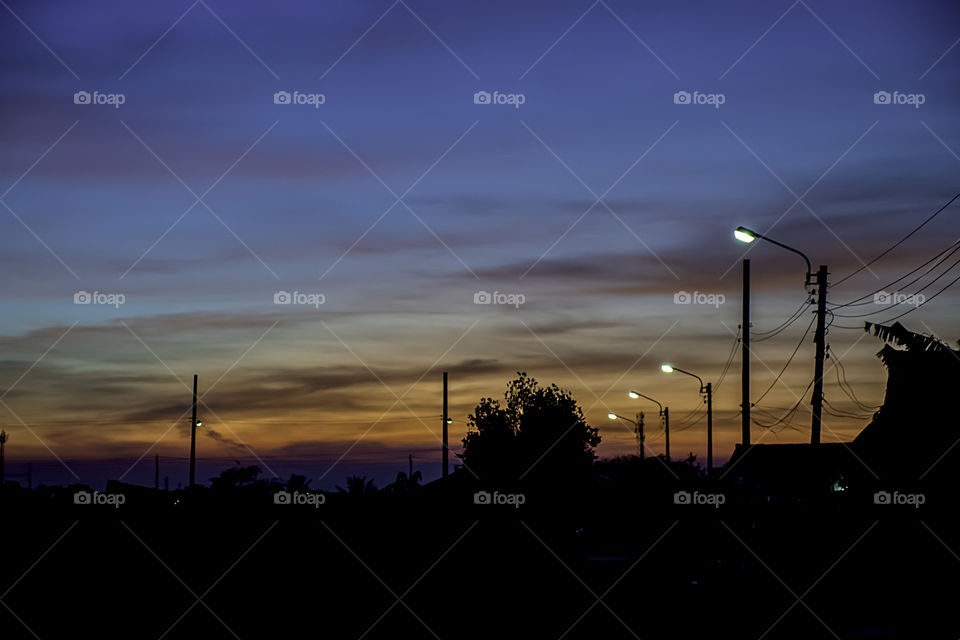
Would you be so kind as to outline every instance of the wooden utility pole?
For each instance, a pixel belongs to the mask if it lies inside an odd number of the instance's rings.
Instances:
[[[443,370],[443,388],[442,423],[442,477],[448,477],[449,458],[448,435],[448,372]]]
[[[155,454],[155,490],[159,490],[159,458],[158,454]]]
[[[198,377],[195,373],[193,381],[193,392],[192,409],[191,432],[190,460],[189,475],[189,487],[193,488],[195,484],[196,447],[197,408],[197,393]]]
[[[645,460],[645,450],[644,413],[640,411],[637,415],[636,429],[638,454],[641,460]]]
[[[8,438],[8,437],[5,431],[0,430],[0,488],[5,481],[5,444]]]
[[[665,432],[665,456],[667,461],[670,461],[670,447],[669,424],[669,408],[664,406],[663,414],[664,418]]]
[[[742,273],[743,277],[742,298],[741,342],[742,346],[741,363],[741,397],[742,431],[741,440],[743,446],[749,446],[751,441],[751,432],[750,415],[751,411],[750,394],[750,353],[749,349],[750,339],[750,260],[745,258],[742,262]]]
[[[707,417],[707,475],[712,477],[713,461],[713,448],[712,411],[712,383],[707,382],[706,387]]]
[[[816,348],[815,357],[815,368],[813,394],[811,399],[812,409],[812,419],[811,444],[815,445],[820,443],[823,398],[823,373],[826,348],[825,335],[825,322],[827,287],[827,265],[820,265],[817,275],[818,294],[817,301],[817,314],[816,331],[814,340]]]

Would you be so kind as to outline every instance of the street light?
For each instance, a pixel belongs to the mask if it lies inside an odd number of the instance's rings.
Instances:
[[[811,444],[819,444],[822,419],[823,391],[823,369],[826,350],[825,337],[825,326],[827,283],[827,265],[820,265],[816,274],[817,294],[816,330],[814,339],[815,345],[815,367],[813,395],[811,399],[812,413]],[[740,226],[734,230],[734,237],[741,242],[750,243],[757,239],[762,239],[801,256],[805,261],[807,270],[805,284],[810,286],[812,275],[812,267],[809,259],[803,252],[744,227]],[[748,336],[749,328],[748,305],[745,301],[742,328],[744,336]],[[746,424],[749,408],[749,400],[745,391],[743,409]],[[749,300],[747,271],[745,275],[744,299]],[[745,440],[744,444],[748,444],[748,427],[744,426]],[[748,342],[744,341],[744,351],[746,351]],[[748,384],[745,376],[744,385]]]
[[[756,240],[757,236],[754,232],[746,228],[741,226],[734,230],[734,235],[736,239],[740,241],[748,244]]]
[[[665,439],[665,457],[668,462],[670,458],[669,421],[669,408],[664,406],[656,400],[650,397],[632,390],[628,392],[628,396],[633,399],[643,398],[657,404],[659,408],[659,415],[664,419]]]
[[[712,393],[712,383],[706,383],[697,375],[679,368],[675,367],[667,363],[661,364],[661,371],[665,373],[670,373],[677,372],[685,374],[698,380],[700,384],[700,393],[706,395],[707,409],[707,476],[712,475]]]
[[[638,440],[638,454],[642,460],[644,459],[645,437],[643,426],[643,413],[638,414],[638,420],[634,420],[620,415],[613,412],[608,412],[608,418],[611,420],[616,420],[618,419],[626,421],[634,425],[634,432],[637,436]]]
[[[812,275],[812,270],[809,258],[802,252],[794,248],[779,242],[745,227],[741,226],[734,229],[734,237],[741,242],[749,244],[758,239],[762,239],[799,255],[804,259],[807,267],[807,279],[806,284],[808,284]]]

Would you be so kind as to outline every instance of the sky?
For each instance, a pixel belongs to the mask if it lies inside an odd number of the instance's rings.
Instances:
[[[109,477],[150,484],[155,454],[172,487],[186,480],[192,375],[200,380],[199,479],[235,462],[260,465],[266,478],[302,472],[327,489],[355,472],[386,484],[413,456],[426,481],[440,475],[441,371],[450,371],[451,442],[456,452],[480,397],[499,397],[517,370],[571,390],[602,437],[602,458],[637,452],[632,425],[606,416],[644,411],[650,450],[663,452],[656,407],[626,397],[633,388],[672,408],[671,454],[705,456],[704,410],[695,380],[658,371],[667,360],[714,383],[715,462],[727,460],[740,436],[740,260],[752,259],[753,332],[775,329],[806,301],[804,260],[769,243],[737,244],[731,230],[742,224],[807,253],[814,266],[829,265],[831,283],[862,269],[828,291],[831,306],[872,294],[960,238],[956,203],[879,261],[870,262],[958,193],[960,160],[959,8],[949,2],[592,2],[228,2],[204,0],[162,3],[3,1],[0,13],[0,422],[8,433],[8,474],[33,466],[34,482],[101,484]],[[958,297],[952,288],[917,308],[956,276],[949,262],[899,293],[906,302],[835,308],[824,392],[836,415],[825,415],[823,441],[851,441],[883,398],[885,374],[862,320],[884,321],[908,309],[907,327],[955,342]],[[753,426],[754,442],[808,442],[813,351],[810,306],[793,325],[752,348],[754,419],[769,425],[799,407],[777,427]],[[838,361],[861,407],[840,389]]]

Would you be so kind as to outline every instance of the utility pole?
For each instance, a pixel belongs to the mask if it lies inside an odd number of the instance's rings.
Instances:
[[[28,478],[28,489],[32,489],[32,463],[28,463],[27,480]]]
[[[413,467],[412,454],[408,454],[409,468],[408,479],[412,478],[413,472]]]
[[[712,476],[713,463],[712,446],[713,437],[712,428],[712,383],[708,382],[705,387],[706,392],[707,410],[707,476]]]
[[[811,402],[812,408],[812,421],[811,444],[816,445],[820,443],[823,397],[823,384],[824,364],[826,348],[825,339],[825,322],[827,287],[827,265],[820,265],[817,275],[817,316],[816,331],[814,340],[816,348],[815,365],[815,373],[813,391]]]
[[[750,401],[750,354],[749,350],[750,334],[750,260],[745,258],[742,262],[742,273],[743,279],[741,337],[742,351],[741,360],[742,392],[741,396],[742,430],[741,440],[744,447],[749,446],[751,439],[750,412],[751,408]]]
[[[665,456],[667,461],[670,461],[670,450],[669,427],[669,408],[665,407],[663,411],[664,420],[665,428]]]
[[[158,454],[155,454],[155,490],[159,490],[159,459]]]
[[[448,475],[449,456],[448,437],[448,372],[443,370],[443,393],[442,438],[442,477],[446,478]]]
[[[638,421],[637,419],[636,425],[638,445],[638,454],[641,460],[645,460],[645,444],[644,421],[644,416],[643,411],[637,414]]]
[[[193,381],[193,393],[192,410],[191,433],[190,461],[189,476],[189,488],[193,488],[195,484],[196,445],[197,409],[197,389],[198,377],[195,373]]]
[[[5,431],[0,430],[0,487],[2,487],[5,481],[5,444],[8,438],[8,437]]]

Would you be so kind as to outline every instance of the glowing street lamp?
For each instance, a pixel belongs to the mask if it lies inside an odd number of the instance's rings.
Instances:
[[[812,413],[811,444],[819,444],[822,419],[823,389],[823,370],[826,351],[825,336],[825,325],[828,265],[821,265],[816,275],[817,293],[816,331],[814,338],[815,348],[815,362],[814,385],[811,401]],[[813,276],[810,260],[803,252],[758,233],[740,225],[734,231],[734,237],[739,241],[749,244],[758,239],[762,239],[801,256],[805,261],[807,270],[805,284],[809,286]],[[744,398],[742,409],[744,416],[744,445],[748,442],[747,436],[748,422],[748,399]],[[742,325],[745,336],[749,326],[749,319],[744,317]],[[748,292],[745,278],[745,297],[748,301]],[[744,340],[744,353],[748,350]]]
[[[670,458],[669,421],[669,407],[665,407],[658,401],[650,397],[632,390],[628,392],[628,396],[633,399],[643,398],[652,402],[658,405],[660,416],[664,419],[665,439],[665,457],[668,462]]]
[[[737,240],[748,244],[753,242],[757,238],[757,234],[750,230],[742,226],[740,226],[734,230],[734,235]]]
[[[679,368],[675,367],[667,363],[661,364],[661,372],[668,373],[679,372],[694,378],[698,380],[700,384],[700,393],[706,395],[707,409],[707,472],[708,476],[712,474],[712,383],[706,383],[698,376],[692,373]]]
[[[634,432],[637,436],[638,454],[642,460],[644,458],[645,438],[643,427],[643,414],[638,414],[638,420],[634,420],[620,415],[613,412],[609,412],[607,417],[611,420],[622,420],[630,423],[634,425]]]

